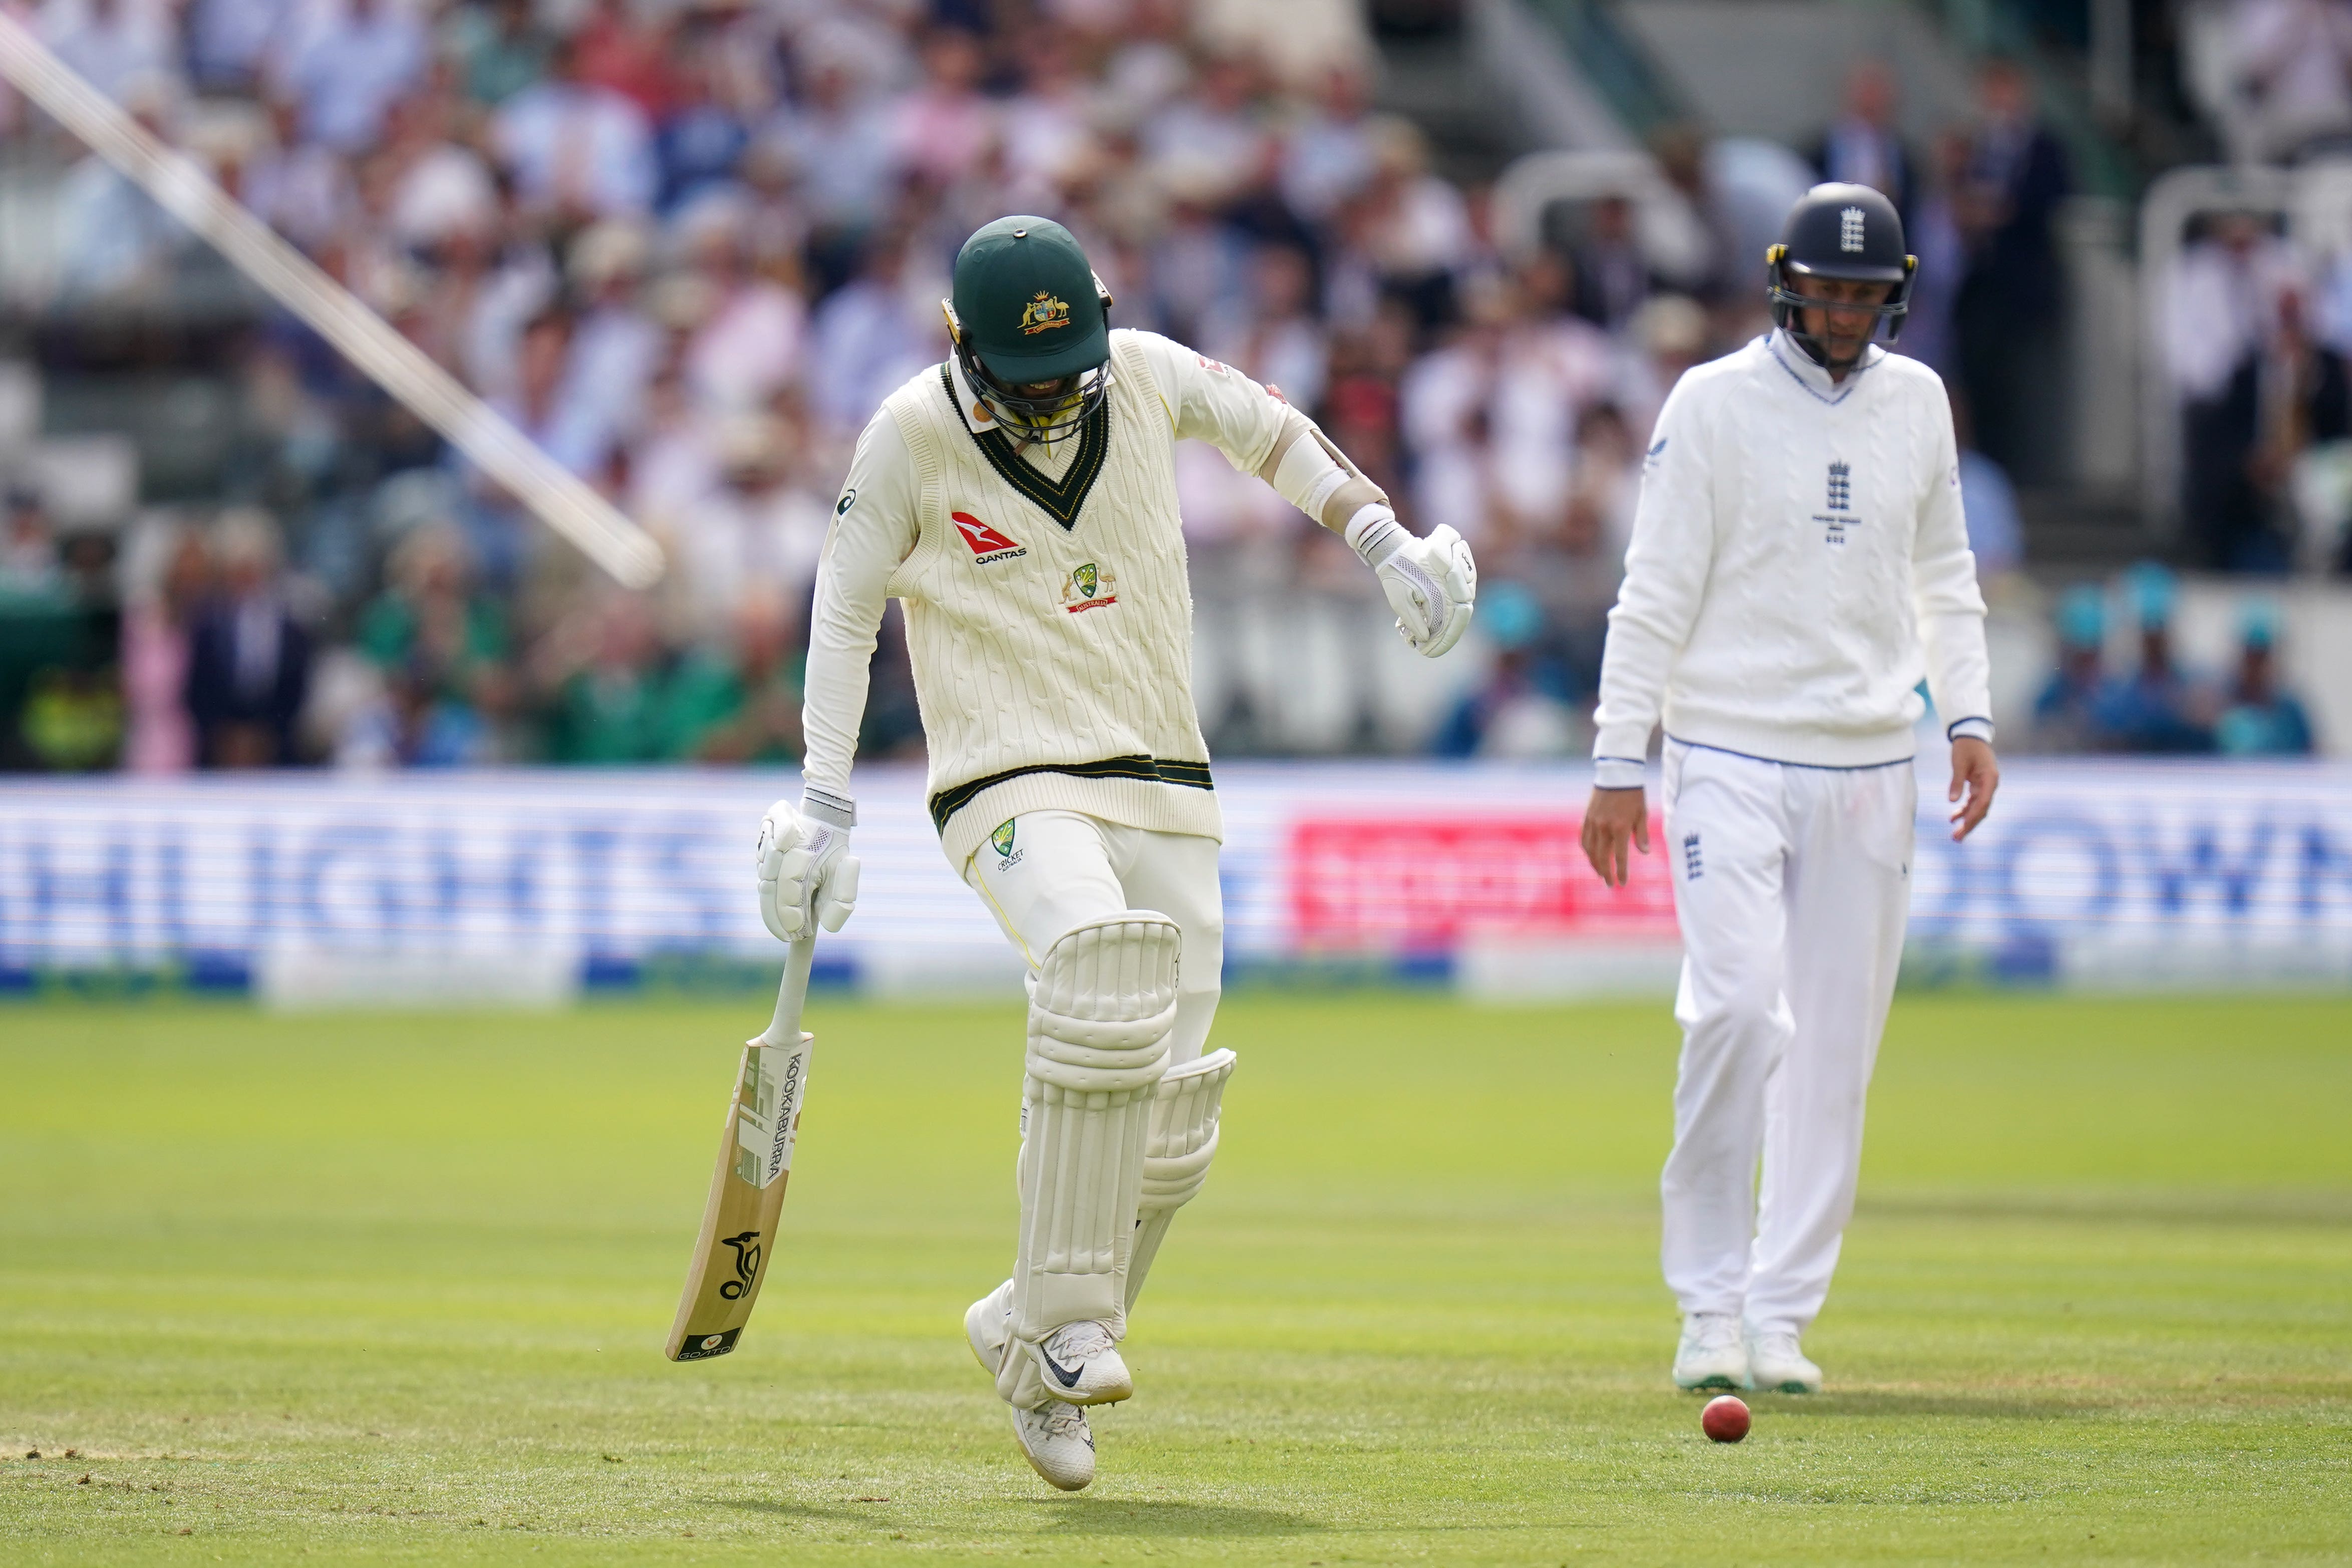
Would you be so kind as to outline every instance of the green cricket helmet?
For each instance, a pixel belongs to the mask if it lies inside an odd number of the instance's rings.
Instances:
[[[1112,301],[1076,238],[1063,225],[1043,217],[1013,214],[978,229],[961,247],[954,263],[951,298],[942,303],[959,364],[997,418],[1034,439],[1052,440],[1077,429],[1108,395],[1110,382],[1108,313]],[[1024,389],[1055,382],[1053,392],[1034,395]]]

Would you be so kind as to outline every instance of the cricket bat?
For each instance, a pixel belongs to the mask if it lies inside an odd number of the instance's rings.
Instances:
[[[746,1043],[726,1117],[710,1187],[680,1303],[664,1354],[675,1363],[722,1356],[735,1349],[772,1261],[777,1226],[787,1184],[814,1037],[800,1029],[812,966],[814,933],[791,944],[772,1020],[763,1032]]]

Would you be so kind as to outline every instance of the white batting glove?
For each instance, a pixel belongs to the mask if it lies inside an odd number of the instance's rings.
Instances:
[[[856,908],[861,862],[847,852],[855,809],[840,803],[806,799],[798,810],[788,800],[775,802],[763,819],[754,859],[761,918],[772,935],[783,941],[802,940],[818,928],[837,933]]]
[[[1438,657],[1454,646],[1471,622],[1475,603],[1476,568],[1469,546],[1450,525],[1442,525],[1424,538],[1412,536],[1385,504],[1371,503],[1360,509],[1347,526],[1344,538],[1376,573],[1405,642],[1426,657]]]

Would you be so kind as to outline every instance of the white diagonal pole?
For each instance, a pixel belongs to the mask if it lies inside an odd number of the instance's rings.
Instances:
[[[653,538],[536,444],[212,181],[190,158],[165,145],[60,60],[5,10],[0,10],[0,74],[193,231],[215,246],[247,277],[316,330],[362,371],[447,439],[549,526],[569,539],[625,587],[645,588],[660,579],[664,554]]]

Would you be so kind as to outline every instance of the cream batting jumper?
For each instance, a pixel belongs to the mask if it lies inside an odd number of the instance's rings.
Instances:
[[[952,361],[919,373],[889,396],[861,438],[820,566],[807,687],[805,779],[812,787],[846,797],[871,650],[886,597],[900,599],[929,753],[928,801],[947,857],[961,875],[993,829],[1025,813],[1064,810],[1136,830],[1220,839],[1223,826],[1191,690],[1191,601],[1172,459],[1176,439],[1207,438],[1244,473],[1262,465],[1282,429],[1282,402],[1242,374],[1154,334],[1122,329],[1110,333],[1112,388],[1077,435],[1024,450],[997,426]]]

